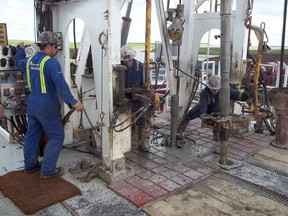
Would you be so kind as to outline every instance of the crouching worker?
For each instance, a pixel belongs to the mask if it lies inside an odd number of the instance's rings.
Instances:
[[[133,58],[136,56],[136,51],[131,47],[127,45],[124,45],[121,49],[121,58],[122,62],[126,67],[127,68],[125,72],[125,89],[136,89],[134,90],[139,89],[138,90],[144,87],[143,74],[143,64],[139,61]],[[130,99],[131,99],[131,108],[132,114],[136,113],[136,117],[137,119],[136,124],[138,128],[138,146],[139,150],[145,152],[149,150],[149,143],[146,143],[144,137],[145,139],[145,133],[144,135],[145,129],[146,118],[145,115],[141,112],[137,112],[144,104],[140,100],[136,100],[133,96],[134,92],[129,93],[125,95]]]
[[[209,77],[209,78],[205,88],[201,91],[200,96],[200,100],[198,104],[197,104],[190,110],[185,114],[181,122],[178,127],[177,134],[177,138],[179,139],[183,139],[183,135],[182,134],[186,128],[190,120],[191,120],[204,117],[206,114],[210,114],[214,112],[218,112],[220,111],[219,100],[219,95],[221,84],[221,79],[218,75],[213,75]],[[243,92],[230,88],[230,100],[247,101],[250,97],[251,99],[251,95],[245,92]],[[219,136],[218,138],[217,135],[213,130],[214,136],[214,140],[219,140]]]

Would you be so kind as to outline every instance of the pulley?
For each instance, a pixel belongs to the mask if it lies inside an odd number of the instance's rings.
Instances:
[[[183,30],[182,23],[181,19],[177,17],[173,19],[171,25],[169,26],[167,30],[168,32],[169,39],[172,39],[170,40],[175,41],[180,40],[183,34]]]

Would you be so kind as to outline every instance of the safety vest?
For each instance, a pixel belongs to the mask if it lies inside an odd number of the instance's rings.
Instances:
[[[40,64],[39,73],[40,71],[40,79],[41,93],[47,93],[46,88],[44,72],[44,65],[46,61],[51,57],[49,56],[45,56],[42,60]],[[32,58],[32,56],[27,60],[26,67],[26,77],[28,86],[30,91],[32,91],[31,87],[30,76],[30,69],[29,65]]]

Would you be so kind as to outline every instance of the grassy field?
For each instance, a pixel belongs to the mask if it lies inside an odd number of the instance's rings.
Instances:
[[[209,50],[210,55],[220,55],[220,48],[211,46]],[[145,49],[145,44],[143,43],[127,43],[131,46],[135,48],[141,48]],[[206,45],[200,45],[199,54],[207,54],[207,49]],[[271,47],[273,53],[276,54],[280,54],[281,52],[281,47]],[[21,40],[9,40],[9,45],[16,45],[22,42]],[[251,47],[250,50],[251,54],[257,54],[257,47]],[[26,44],[32,44],[35,42],[31,41],[26,41],[24,40],[23,42]],[[151,43],[151,47],[150,47],[152,51],[155,49],[155,44],[153,43]],[[288,53],[288,47],[285,47],[284,54],[287,55]],[[73,43],[71,43],[69,48],[73,48],[74,47]],[[77,43],[77,46],[79,46],[79,43]]]
[[[210,56],[211,55],[220,55],[220,47],[214,47],[212,45],[209,49]],[[128,44],[135,48],[145,48],[145,44],[143,43],[130,43]],[[200,45],[199,54],[207,54],[207,49],[206,45]],[[281,47],[269,47],[271,48],[273,53],[276,54],[280,54],[281,52]],[[251,54],[257,54],[257,51],[258,47],[251,47],[250,50]],[[285,47],[284,54],[288,54],[288,47]],[[154,50],[155,46],[155,44],[151,44],[151,50]]]

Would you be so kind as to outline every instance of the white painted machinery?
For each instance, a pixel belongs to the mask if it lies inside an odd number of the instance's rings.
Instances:
[[[131,111],[123,96],[122,76],[125,69],[120,63],[121,31],[121,10],[124,11],[126,5],[134,1],[121,0],[35,0],[36,26],[37,35],[46,30],[57,32],[62,43],[57,58],[61,64],[66,79],[70,85],[75,97],[82,101],[86,109],[84,113],[75,113],[71,116],[71,120],[65,127],[66,136],[65,145],[75,142],[75,137],[80,142],[86,140],[90,149],[94,149],[96,154],[101,158],[101,165],[97,168],[97,173],[101,178],[110,183],[127,177],[133,174],[133,170],[126,165],[124,153],[131,150]],[[194,81],[181,73],[183,71],[190,76],[194,77],[197,63],[199,49],[201,40],[206,33],[213,29],[220,29],[220,19],[221,15],[219,9],[220,1],[190,0],[179,1],[175,8],[169,8],[170,0],[164,2],[168,5],[165,9],[163,0],[154,1],[157,14],[162,44],[165,69],[168,76],[168,82],[171,95],[179,95],[179,112],[176,117],[180,118],[191,104],[190,97]],[[232,5],[230,17],[231,25],[230,36],[225,43],[230,44],[231,58],[231,70],[230,83],[239,85],[244,69],[247,45],[247,30],[245,26],[245,22],[251,11],[251,1],[234,0]],[[1,85],[1,103],[5,106],[7,85]],[[208,1],[210,5],[210,11],[201,11]],[[75,39],[81,29],[81,40],[78,44]],[[68,113],[68,107],[63,106],[63,113]],[[4,69],[1,67],[1,77],[6,75]],[[25,83],[20,86],[25,93]],[[172,50],[177,49],[176,59]],[[19,99],[23,105],[25,100],[21,97]],[[146,0],[146,4],[151,6],[151,1]],[[78,131],[86,131],[84,135]],[[215,5],[213,11],[211,5]],[[18,72],[13,75],[17,76]]]

